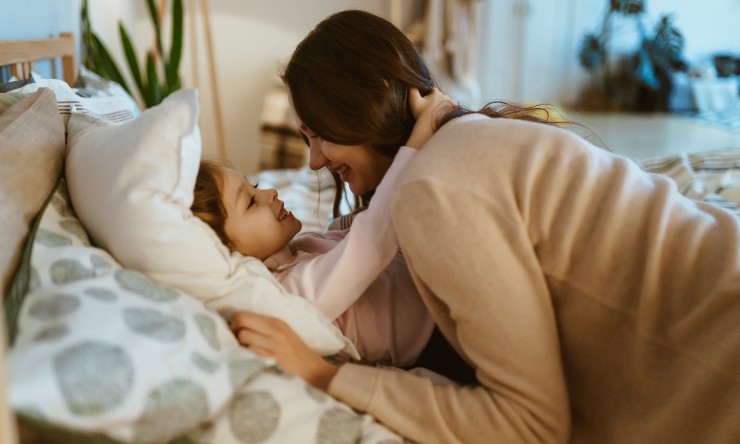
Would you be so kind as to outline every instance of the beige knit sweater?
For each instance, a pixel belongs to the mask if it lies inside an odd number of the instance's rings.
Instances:
[[[400,175],[394,197],[393,222],[412,275],[427,306],[450,343],[477,369],[478,387],[439,385],[410,373],[348,364],[342,367],[329,388],[330,394],[375,417],[412,440],[427,443],[437,442],[718,443],[740,442],[740,223],[731,213],[683,198],[669,179],[644,173],[631,161],[595,147],[567,131],[538,124],[473,115],[457,119],[442,127]]]

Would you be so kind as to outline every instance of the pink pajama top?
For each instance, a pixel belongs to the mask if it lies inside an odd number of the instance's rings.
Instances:
[[[361,212],[354,218],[351,229],[328,231],[324,233],[307,233],[297,236],[287,247],[263,261],[287,291],[305,297],[330,318],[355,345],[364,361],[404,366],[413,364],[429,340],[434,324],[412,281],[399,247],[390,219],[390,196],[399,173],[416,152],[414,148],[402,147],[377,189],[367,210]]]

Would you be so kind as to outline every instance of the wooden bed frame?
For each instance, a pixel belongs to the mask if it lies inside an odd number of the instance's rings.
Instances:
[[[58,38],[26,40],[8,40],[0,41],[0,66],[10,66],[10,71],[12,75],[20,79],[24,79],[30,77],[34,62],[41,60],[54,60],[61,57],[62,71],[62,76],[58,76],[56,63],[52,63],[53,77],[62,79],[72,86],[77,78],[77,67],[75,57],[76,48],[73,33],[61,33]]]

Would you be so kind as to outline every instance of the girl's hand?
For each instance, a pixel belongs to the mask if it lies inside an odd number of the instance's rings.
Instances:
[[[231,321],[230,327],[240,343],[248,347],[260,356],[275,358],[285,371],[302,378],[315,387],[326,392],[331,381],[338,371],[338,367],[327,362],[317,354],[311,350],[285,322],[279,319],[248,312],[238,312]]]
[[[456,102],[450,97],[442,93],[435,87],[431,92],[424,97],[421,96],[420,91],[416,88],[410,88],[408,93],[410,110],[416,119],[415,124],[406,146],[417,149],[421,148],[434,133],[436,129],[437,120],[443,113],[451,110],[456,106]]]

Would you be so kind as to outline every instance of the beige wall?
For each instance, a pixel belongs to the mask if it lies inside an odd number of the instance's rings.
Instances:
[[[211,1],[212,9],[211,14],[215,55],[218,65],[218,84],[224,118],[225,136],[229,158],[239,170],[248,173],[256,171],[259,159],[259,125],[263,101],[269,91],[280,84],[278,73],[298,43],[318,22],[331,13],[344,9],[359,8],[387,17],[389,4],[387,0],[366,1],[326,0],[315,2],[288,0],[272,0],[268,2],[245,2],[241,0]],[[201,103],[205,112],[201,121],[205,154],[216,155],[215,124],[210,99],[205,51],[199,51],[201,96]],[[189,69],[184,71],[188,82],[195,82]],[[188,68],[191,63],[188,53],[183,62]]]
[[[279,84],[278,72],[282,63],[286,62],[298,42],[324,17],[339,10],[358,8],[389,18],[392,0],[327,0],[315,1],[293,0],[248,1],[240,0],[210,0],[210,11],[212,35],[215,48],[214,55],[217,65],[217,79],[225,130],[225,138],[229,158],[239,170],[248,173],[256,171],[259,159],[259,121],[263,100],[270,89]],[[123,60],[117,28],[119,18],[125,23],[142,53],[145,47],[151,46],[152,34],[148,16],[142,2],[126,0],[89,0],[91,18],[96,30],[118,60]],[[197,33],[199,43],[196,49],[197,55],[193,58],[193,47],[189,39],[183,56],[181,73],[186,86],[198,85],[200,90],[201,120],[204,153],[210,157],[217,154],[216,124],[213,117],[212,95],[205,41],[203,16],[198,12],[195,29],[191,31],[186,9],[186,33]],[[169,25],[165,25],[166,35],[169,35]]]

